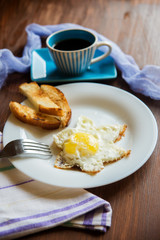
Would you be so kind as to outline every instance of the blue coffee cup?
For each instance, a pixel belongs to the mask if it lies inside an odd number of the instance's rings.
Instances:
[[[54,33],[47,37],[46,44],[49,50],[51,57],[60,71],[67,75],[76,76],[74,75],[79,75],[86,71],[90,65],[99,61],[107,57],[111,52],[111,46],[106,42],[102,41],[98,41],[96,35],[95,35],[91,32],[87,30],[79,29],[69,29],[65,30],[62,30]],[[97,48],[104,45],[108,47],[108,51],[100,56],[95,58],[94,59],[94,54]]]

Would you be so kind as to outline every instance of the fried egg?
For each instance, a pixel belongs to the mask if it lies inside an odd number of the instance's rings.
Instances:
[[[72,168],[75,166],[79,167],[82,171],[90,173],[96,173],[100,171],[104,168],[104,163],[107,163],[119,160],[124,157],[126,157],[130,154],[130,150],[126,150],[116,145],[115,142],[119,141],[124,134],[127,127],[126,125],[106,125],[98,127],[95,126],[92,120],[84,116],[80,116],[78,120],[77,124],[75,128],[67,128],[63,130],[57,134],[53,136],[54,142],[59,149],[61,150],[56,159],[55,163],[55,167],[60,168]]]

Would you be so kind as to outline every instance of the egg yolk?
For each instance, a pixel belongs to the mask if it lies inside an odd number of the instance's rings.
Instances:
[[[79,151],[80,155],[83,156],[90,155],[94,155],[97,151],[99,147],[98,141],[93,135],[86,133],[78,132],[80,133],[75,133],[75,134],[71,136],[71,138],[66,141],[64,145],[64,150],[66,153],[76,155],[76,152]]]

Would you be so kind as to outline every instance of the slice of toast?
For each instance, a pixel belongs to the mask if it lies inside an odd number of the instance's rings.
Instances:
[[[66,127],[68,124],[71,117],[71,109],[65,96],[59,89],[53,86],[49,85],[43,85],[45,84],[41,85],[41,89],[44,93],[48,95],[49,98],[58,106],[59,106],[59,108],[63,110],[64,115],[60,118],[61,122],[61,126],[64,127]]]
[[[46,93],[44,93],[36,82],[33,82],[29,83],[24,83],[19,86],[19,90],[22,94],[28,98],[28,99],[33,105],[36,109],[37,111],[51,115],[62,116],[64,115],[63,111],[60,106],[59,106],[48,97]]]
[[[26,123],[36,126],[42,127],[42,128],[50,130],[59,128],[60,124],[61,124],[60,120],[53,116],[44,114],[36,111],[28,106],[22,105],[16,102],[10,102],[9,106],[11,111],[15,116],[16,117],[23,122]]]

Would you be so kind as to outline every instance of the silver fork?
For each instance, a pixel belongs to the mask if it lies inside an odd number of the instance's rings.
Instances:
[[[13,141],[12,141],[7,144],[0,153],[0,158],[9,157],[19,156],[23,155],[29,157],[35,157],[48,158],[52,156],[52,154],[49,146],[43,143],[41,143],[28,139],[18,139]]]

